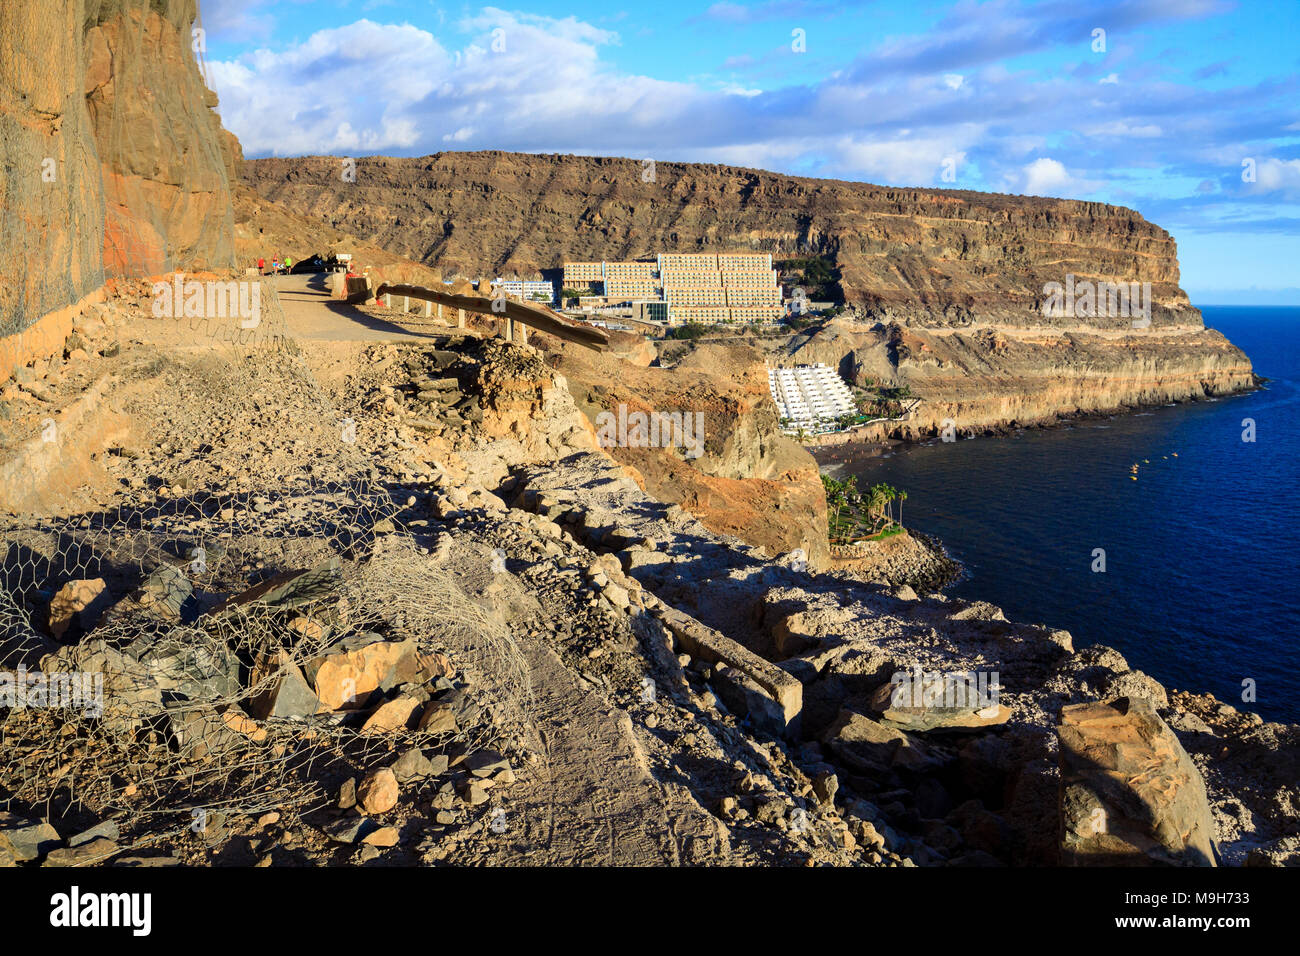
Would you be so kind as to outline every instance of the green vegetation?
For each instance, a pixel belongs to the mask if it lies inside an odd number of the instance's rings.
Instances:
[[[683,340],[693,340],[701,338],[709,334],[709,329],[706,325],[692,324],[688,324],[671,328],[667,334],[668,338]]]
[[[882,418],[887,419],[900,417],[906,409],[907,402],[913,398],[909,384],[895,387],[879,385],[869,381],[866,386],[854,390],[856,403],[863,420]]]
[[[866,493],[859,492],[853,475],[841,482],[825,474],[821,475],[828,505],[829,540],[831,544],[844,545],[860,541],[888,537],[903,531],[902,518],[902,502],[906,500],[908,494],[885,483],[874,484]],[[892,504],[898,501],[898,519],[894,519]]]
[[[787,276],[794,287],[802,288],[808,300],[842,302],[844,297],[840,283],[842,271],[832,263],[830,257],[815,256],[803,258],[793,258],[773,263],[783,277]]]

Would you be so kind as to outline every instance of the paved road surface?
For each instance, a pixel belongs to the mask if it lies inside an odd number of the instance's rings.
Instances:
[[[287,332],[291,337],[301,340],[390,342],[403,341],[419,341],[429,338],[430,334],[378,318],[342,301],[331,298],[326,285],[326,273],[276,276],[272,278],[284,312]]]

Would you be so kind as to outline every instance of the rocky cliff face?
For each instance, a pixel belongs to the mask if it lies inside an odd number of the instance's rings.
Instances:
[[[0,336],[19,332],[41,316],[78,300],[102,283],[103,212],[102,187],[84,95],[84,65],[82,50],[83,3],[68,1],[35,7],[22,4],[0,4],[0,211],[0,238],[8,260],[6,281],[0,284]]]
[[[643,181],[643,164],[634,160],[480,152],[358,160],[355,182],[344,182],[338,158],[268,159],[245,163],[245,182],[304,216],[346,228],[448,273],[529,272],[558,266],[566,259],[632,258],[662,251],[753,249],[781,258],[819,254],[840,274],[849,317],[784,343],[780,360],[826,362],[857,383],[908,385],[926,400],[909,422],[887,430],[910,438],[933,433],[949,418],[961,429],[975,430],[1245,389],[1254,384],[1249,358],[1204,324],[1180,287],[1176,246],[1169,234],[1129,209],[1094,203],[953,191],[884,188],[867,184],[809,179],[716,165],[658,163],[653,182]],[[1130,294],[1128,308],[1105,292],[1088,302],[1082,284],[1122,283]],[[1061,301],[1051,302],[1052,283],[1062,286]]]
[[[1225,394],[1252,387],[1254,380],[1250,360],[1217,331],[1203,328],[1147,328],[1118,332],[1077,327],[1032,329],[979,325],[964,329],[925,329],[839,318],[792,339],[778,350],[778,360],[802,363],[821,362],[838,369],[846,380],[856,385],[906,385],[921,401],[906,421],[878,426],[878,432],[908,439],[935,435],[949,420],[959,434],[1009,426],[1048,423],[1060,417]]]
[[[241,156],[237,140],[224,132],[214,111],[218,97],[205,86],[193,52],[192,26],[197,14],[197,0],[87,0],[84,52],[86,105],[91,118],[105,186],[105,269],[113,275],[154,275],[174,268],[202,270],[230,267],[233,254],[233,216],[230,186]]]
[[[233,265],[233,223],[229,184],[239,162],[239,148],[212,111],[217,99],[203,84],[192,50],[191,27],[197,13],[196,0],[54,0],[40,5],[6,3],[0,13],[0,175],[1,236],[9,258],[11,279],[0,292],[0,336],[22,331],[47,314],[71,305],[101,285],[105,275],[149,275],[172,269],[215,269]]]
[[[1130,209],[1094,203],[944,190],[897,189],[861,183],[811,179],[727,166],[660,162],[647,183],[643,162],[627,159],[466,151],[405,159],[358,159],[355,182],[343,182],[337,158],[264,159],[246,163],[244,177],[263,194],[301,212],[350,229],[382,245],[447,270],[525,272],[559,266],[563,260],[637,257],[664,251],[756,250],[778,258],[819,253],[840,270],[846,300],[879,316],[935,326],[961,326],[977,316],[1003,324],[1040,325],[1044,285],[1076,276],[1080,281],[1151,282],[1152,323],[1199,326],[1200,319],[1180,287],[1175,243],[1169,234]],[[1092,327],[1127,327],[1129,318],[1089,318]]]

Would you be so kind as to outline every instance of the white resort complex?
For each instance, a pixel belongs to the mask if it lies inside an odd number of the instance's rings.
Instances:
[[[787,431],[802,428],[810,431],[827,430],[842,416],[857,413],[856,405],[848,386],[834,370],[823,363],[788,368],[768,368],[768,377],[770,390]]]
[[[581,293],[578,300],[584,308],[627,307],[642,317],[670,325],[697,324],[773,324],[780,321],[786,313],[781,285],[769,253],[662,253],[652,260],[581,262],[565,262],[563,268],[563,288]]]

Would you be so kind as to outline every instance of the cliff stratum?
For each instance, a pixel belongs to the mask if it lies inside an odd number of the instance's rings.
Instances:
[[[193,51],[196,0],[52,0],[43,4],[0,4],[0,167],[0,205],[5,213],[0,229],[7,260],[7,280],[0,288],[0,336],[23,331],[41,318],[74,304],[113,277],[157,274],[172,269],[215,269],[233,266],[233,219],[230,190],[241,154],[236,139],[223,131],[214,111],[218,99],[204,84]]]
[[[1026,328],[978,324],[962,329],[926,329],[843,316],[824,323],[782,343],[769,356],[778,362],[823,363],[837,369],[847,382],[866,388],[906,386],[920,400],[904,419],[867,427],[868,435],[913,439],[940,434],[947,423],[960,435],[1028,425],[1049,424],[1064,417],[1233,393],[1255,385],[1250,359],[1219,332],[1206,328],[1172,328],[1114,331],[1091,329]]]

